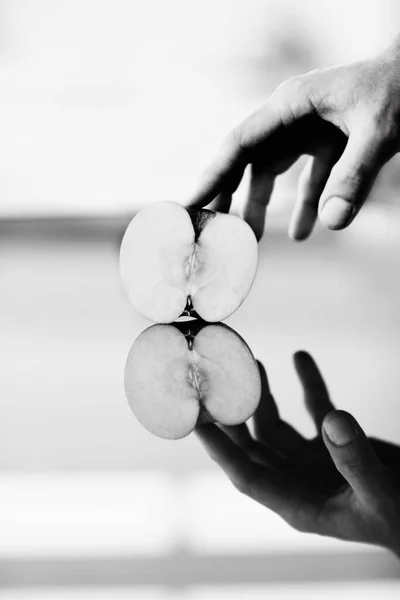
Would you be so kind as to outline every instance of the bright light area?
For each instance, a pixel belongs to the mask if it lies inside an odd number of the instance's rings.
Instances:
[[[182,0],[139,2],[124,0],[95,0],[47,1],[4,0],[1,5],[0,90],[0,179],[1,215],[76,214],[120,214],[159,199],[183,200],[192,189],[199,173],[227,130],[262,102],[278,83],[290,76],[315,67],[361,58],[385,45],[397,30],[396,5],[388,0],[331,0],[323,2],[319,0],[246,0],[203,0],[200,4]]]
[[[390,581],[391,582],[341,583],[332,582],[321,584],[303,584],[272,586],[228,586],[208,588],[193,592],[187,596],[190,600],[244,600],[270,600],[339,600],[373,600],[398,600],[400,593],[400,582]]]
[[[1,474],[0,479],[0,558],[24,556],[38,557],[43,556],[96,556],[120,554],[157,556],[171,552],[175,536],[173,499],[176,495],[171,480],[162,474],[110,474],[81,473],[77,474],[33,474],[25,475]]]
[[[87,588],[73,588],[69,589],[53,588],[39,588],[31,590],[2,590],[2,600],[133,600],[184,600],[249,600],[339,600],[384,600],[398,600],[400,593],[400,581],[389,581],[388,582],[344,583],[309,584],[256,586],[228,586],[222,585],[217,587],[187,588],[180,590],[167,591],[150,588],[135,587]]]
[[[163,556],[183,547],[197,554],[240,554],[253,553],[339,552],[370,551],[371,547],[296,532],[272,512],[240,495],[224,477],[217,473],[199,472],[185,480],[151,472],[147,473],[106,473],[0,474],[0,558],[114,556]]]
[[[185,485],[186,497],[183,505],[194,508],[185,512],[186,529],[189,534],[190,546],[198,552],[231,554],[252,552],[293,553],[306,551],[313,552],[338,552],[371,551],[371,546],[345,542],[334,539],[299,532],[291,528],[278,516],[261,505],[240,494],[236,493],[231,483],[217,473],[198,473],[189,479]]]
[[[171,600],[181,595],[158,589],[136,587],[123,588],[125,587],[111,587],[107,589],[94,587],[89,589],[85,588],[73,588],[69,589],[55,588],[39,588],[31,590],[3,590],[1,596],[2,600],[134,600]]]

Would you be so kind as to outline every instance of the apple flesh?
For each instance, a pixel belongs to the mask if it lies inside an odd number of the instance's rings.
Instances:
[[[206,321],[213,322],[224,320],[238,308],[249,293],[256,274],[258,259],[258,248],[255,236],[248,224],[238,217],[202,209],[198,210],[187,209],[177,203],[164,201],[152,204],[139,212],[131,222],[126,231],[121,245],[120,258],[121,279],[129,300],[139,313],[156,323],[171,323],[183,315],[198,316]]]
[[[252,416],[258,405],[261,394],[261,381],[258,365],[248,345],[234,330],[223,324],[209,324],[193,320],[171,325],[155,324],[143,331],[134,342],[128,356],[125,369],[125,392],[132,411],[141,424],[150,432],[162,438],[179,439],[188,435],[197,425],[216,421],[225,425],[236,425],[244,422]]]

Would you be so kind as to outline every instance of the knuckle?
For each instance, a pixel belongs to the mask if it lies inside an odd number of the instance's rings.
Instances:
[[[299,93],[306,97],[310,98],[314,93],[315,87],[315,80],[319,75],[318,71],[314,70],[304,74],[300,76],[295,77],[296,81],[297,80],[295,84]]]
[[[253,481],[253,477],[249,475],[238,477],[237,477],[231,480],[235,488],[242,494],[247,496],[251,496],[251,493],[254,482]]]
[[[347,188],[355,191],[363,187],[364,183],[369,179],[371,172],[370,168],[365,162],[361,162],[352,170],[348,168],[345,169],[341,166],[334,167],[332,170],[332,176]]]
[[[301,96],[304,92],[306,87],[305,82],[305,76],[299,75],[290,78],[282,82],[278,87],[275,92],[276,95],[281,98],[284,98],[287,103],[292,103],[292,99]]]
[[[216,452],[215,453],[212,449],[208,448],[207,451],[210,458],[214,463],[219,464],[219,458]]]
[[[230,130],[230,131],[225,137],[222,148],[227,149],[229,155],[234,156],[238,159],[240,157],[246,161],[252,145],[251,121],[253,117],[251,114],[247,119]]]
[[[294,93],[298,91],[299,90],[301,85],[300,82],[301,77],[299,76],[295,76],[286,80],[282,83],[280,87],[282,92],[289,93]]]
[[[256,442],[261,443],[266,438],[267,434],[266,429],[257,424],[254,428],[254,438]]]
[[[240,124],[229,131],[225,136],[222,143],[222,148],[230,148],[236,151],[240,150],[242,147],[242,140],[243,138]]]
[[[233,479],[232,482],[237,491],[244,495],[248,495],[248,485],[247,481],[241,478],[239,479]]]
[[[357,476],[360,474],[357,461],[354,459],[352,459],[347,461],[343,467],[343,469],[346,473],[348,475],[353,476],[351,477]]]
[[[387,111],[384,109],[382,105],[377,106],[379,107],[374,107],[370,112],[369,116],[370,126],[375,135],[379,136],[386,130],[389,120]]]
[[[304,519],[290,520],[288,519],[287,521],[290,526],[295,530],[302,533],[313,533],[311,525]]]
[[[281,513],[281,517],[295,530],[302,533],[318,533],[319,530],[316,523],[316,519],[315,519],[310,516],[305,512],[299,512],[301,511],[294,512],[290,510],[285,512]]]
[[[273,96],[285,96],[288,92],[289,94],[290,79],[287,79],[282,82],[278,85],[273,93]]]
[[[370,473],[370,469],[368,465],[358,457],[354,456],[347,459],[343,467],[345,471],[350,477],[358,479],[365,479],[369,478]]]
[[[400,136],[400,127],[399,120],[386,112],[378,111],[373,114],[372,117],[373,128],[375,133],[375,137],[380,141],[383,150],[394,153],[399,146]]]

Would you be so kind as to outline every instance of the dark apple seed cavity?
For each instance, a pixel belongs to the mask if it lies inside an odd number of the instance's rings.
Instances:
[[[192,300],[190,295],[187,296],[187,301],[186,306],[184,310],[181,314],[180,317],[186,317],[199,318],[199,316],[196,312],[193,307]]]
[[[207,223],[215,217],[216,213],[212,211],[206,209],[202,209],[198,210],[190,208],[186,208],[187,211],[191,219],[192,223],[195,233],[195,243],[197,243],[202,231]]]

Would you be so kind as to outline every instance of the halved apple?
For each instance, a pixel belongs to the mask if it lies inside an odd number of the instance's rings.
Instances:
[[[152,204],[139,212],[131,222],[126,231],[121,245],[120,258],[120,269],[122,282],[131,304],[143,315],[154,322],[170,323],[178,319],[182,314],[198,316],[207,321],[214,322],[224,320],[240,306],[249,292],[256,274],[258,259],[258,249],[255,235],[247,223],[238,217],[214,212],[204,209],[197,210],[187,209],[177,203],[164,201]]]
[[[193,320],[171,325],[155,324],[143,331],[134,342],[128,356],[125,369],[125,392],[132,411],[141,424],[150,432],[162,438],[177,439],[185,437],[199,424],[216,421],[226,425],[236,425],[244,422],[253,415],[258,405],[261,394],[261,383],[258,365],[248,345],[234,330],[223,324],[208,324],[202,321]]]

